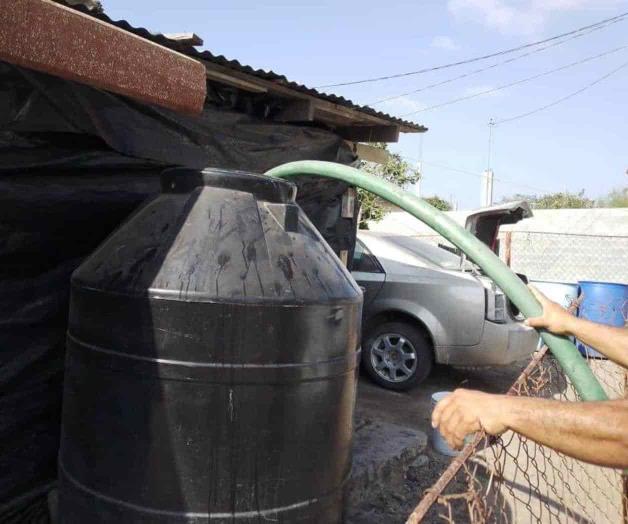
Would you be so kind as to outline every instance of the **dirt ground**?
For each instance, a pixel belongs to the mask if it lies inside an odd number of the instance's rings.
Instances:
[[[527,359],[506,367],[482,368],[468,368],[462,369],[436,365],[427,380],[414,389],[407,392],[398,392],[387,390],[373,383],[363,374],[360,378],[358,389],[358,398],[356,408],[357,415],[418,429],[428,433],[431,428],[430,422],[431,412],[431,394],[440,391],[451,391],[459,387],[478,389],[489,392],[506,392],[528,363]]]
[[[493,368],[458,369],[445,366],[436,366],[429,378],[415,389],[407,392],[396,392],[383,389],[372,382],[365,376],[360,377],[356,414],[358,418],[391,423],[422,431],[429,436],[431,431],[430,419],[431,415],[431,395],[438,391],[450,391],[459,387],[472,388],[490,392],[506,392],[526,365],[528,361],[522,361],[507,367]],[[448,465],[451,459],[436,452],[429,443],[424,452],[408,470],[405,475],[405,482],[403,486],[396,486],[394,490],[384,491],[374,500],[347,518],[348,524],[403,523],[419,501],[424,491],[431,487]],[[444,522],[435,514],[427,517],[426,523]]]

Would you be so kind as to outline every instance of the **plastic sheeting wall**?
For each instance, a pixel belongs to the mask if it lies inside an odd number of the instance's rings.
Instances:
[[[290,160],[316,159],[350,163],[356,159],[341,138],[325,130],[269,122],[255,116],[256,111],[244,113],[233,110],[255,105],[252,100],[236,100],[216,94],[199,117],[182,116],[57,78],[0,63],[0,297],[0,522],[32,522],[34,508],[45,507],[45,493],[56,477],[56,469],[70,275],[80,262],[144,200],[159,191],[158,173],[172,164],[194,167],[216,166],[261,172]],[[339,183],[305,179],[300,182],[299,202],[335,250],[353,249],[356,219],[340,219],[341,196],[347,187]]]

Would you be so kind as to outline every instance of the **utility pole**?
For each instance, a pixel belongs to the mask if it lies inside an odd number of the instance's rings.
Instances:
[[[492,205],[493,201],[493,188],[494,174],[491,169],[487,169],[482,173],[481,184],[480,207],[488,207]]]
[[[415,194],[417,197],[421,197],[421,186],[422,176],[415,184],[414,186],[414,190]]]
[[[493,132],[493,128],[495,124],[494,119],[490,117],[488,124],[489,129],[488,142],[487,166],[487,170],[491,170],[491,156],[492,152]]]
[[[421,185],[423,178],[423,167],[422,163],[423,153],[423,133],[419,133],[418,150],[418,159],[416,168],[419,174],[421,175],[418,181],[415,183],[414,188],[415,195],[420,198],[421,196]]]
[[[422,162],[418,161],[416,165],[416,169],[419,174],[421,175],[417,182],[413,185],[414,194],[418,197],[421,197],[421,184],[423,179],[423,175]]]
[[[491,168],[491,159],[492,149],[493,133],[494,121],[491,117],[488,124],[489,129],[487,163],[487,169],[483,172],[481,180],[481,190],[480,203],[481,207],[488,207],[492,205],[493,201],[493,192],[494,174]]]
[[[454,199],[454,197],[453,193],[450,193],[449,198],[449,203],[452,211],[457,211],[458,209],[458,204],[457,200]]]

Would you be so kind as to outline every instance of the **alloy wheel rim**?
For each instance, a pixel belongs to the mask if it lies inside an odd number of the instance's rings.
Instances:
[[[370,352],[371,363],[375,371],[380,377],[389,382],[403,382],[409,379],[413,375],[416,370],[418,362],[418,358],[416,350],[413,345],[408,339],[401,335],[396,333],[386,333],[377,337],[371,345]]]

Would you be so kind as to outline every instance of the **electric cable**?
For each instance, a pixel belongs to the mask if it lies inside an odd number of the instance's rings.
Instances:
[[[596,55],[590,56],[580,60],[555,68],[521,79],[498,86],[494,88],[452,99],[429,107],[403,114],[399,117],[401,118],[427,111],[436,109],[464,101],[512,87],[564,70],[610,55],[628,48],[628,44]]]
[[[315,89],[361,84],[387,80],[421,74],[467,64],[511,53],[563,38],[598,26],[607,24],[610,22],[624,20],[628,15],[627,11],[616,16],[599,21],[589,25],[541,40],[529,43],[512,48],[447,64],[443,64],[424,69],[391,75],[357,80],[353,81],[315,86]]]
[[[380,99],[366,104],[368,106],[372,106],[421,92],[436,87],[448,84],[460,79],[464,79],[500,66],[514,62],[532,55],[563,44],[575,39],[580,38],[598,30],[605,28],[609,25],[617,23],[622,20],[616,20],[606,25],[596,27],[586,32],[573,35],[568,38],[554,42],[548,45],[525,53],[494,64],[459,75],[409,91],[396,95]]]
[[[473,176],[477,178],[481,178],[485,175],[468,170],[457,168],[437,163],[426,161],[420,161],[426,165],[457,173]],[[512,180],[494,176],[493,180],[504,184],[521,187],[541,193],[550,193],[553,191],[537,187],[528,184],[517,182]],[[410,157],[399,155],[406,160],[415,160]]]
[[[521,114],[495,121],[492,125],[499,125],[526,117],[550,108],[563,102],[593,87],[628,66],[628,62],[626,62],[608,73],[583,87],[573,92],[550,103],[527,112]]]

